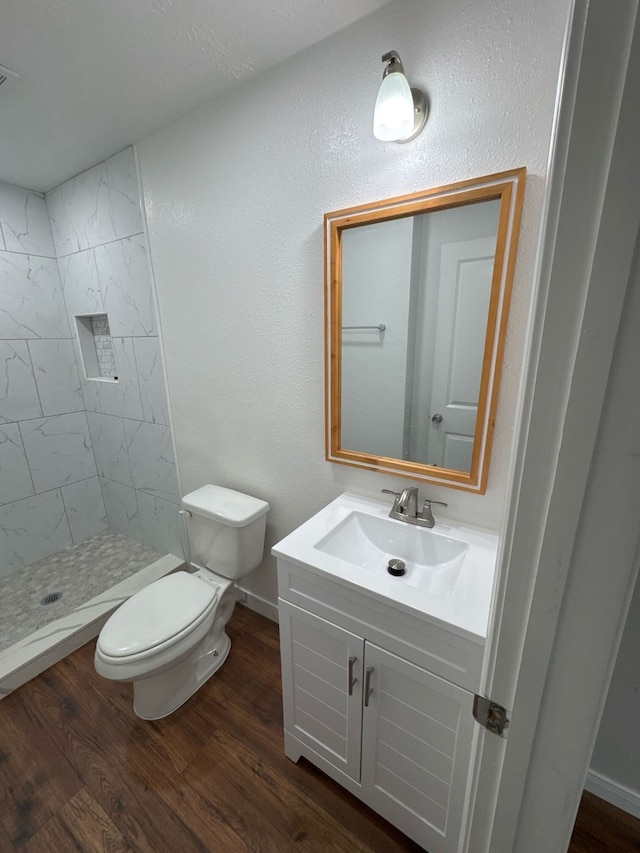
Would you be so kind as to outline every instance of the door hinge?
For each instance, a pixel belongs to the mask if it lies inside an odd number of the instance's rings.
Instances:
[[[505,730],[509,725],[506,709],[500,705],[486,698],[476,694],[474,698],[473,711],[473,715],[477,722],[493,733],[501,736],[505,736]]]

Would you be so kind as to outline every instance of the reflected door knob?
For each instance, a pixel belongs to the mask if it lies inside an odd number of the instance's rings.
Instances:
[[[440,424],[443,420],[443,416],[441,414],[437,413],[431,417],[431,419],[432,423],[436,424]]]

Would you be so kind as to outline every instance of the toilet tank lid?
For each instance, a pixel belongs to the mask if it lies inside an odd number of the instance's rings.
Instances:
[[[182,506],[191,512],[220,522],[235,527],[244,527],[269,511],[269,504],[262,500],[231,489],[213,485],[206,485],[182,497]]]

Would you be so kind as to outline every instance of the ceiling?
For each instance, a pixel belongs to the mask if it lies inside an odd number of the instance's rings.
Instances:
[[[0,85],[0,180],[43,192],[148,135],[231,86],[267,69],[385,4],[386,0],[194,0],[18,0],[3,3],[0,12],[0,64],[21,75]]]

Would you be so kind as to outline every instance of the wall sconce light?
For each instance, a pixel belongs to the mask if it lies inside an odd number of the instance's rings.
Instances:
[[[387,63],[383,72],[383,78],[378,93],[374,110],[373,131],[375,138],[385,141],[407,142],[413,139],[420,133],[426,122],[428,111],[426,96],[420,89],[411,88],[404,73],[402,62],[397,52],[392,50],[382,56],[382,61]]]

